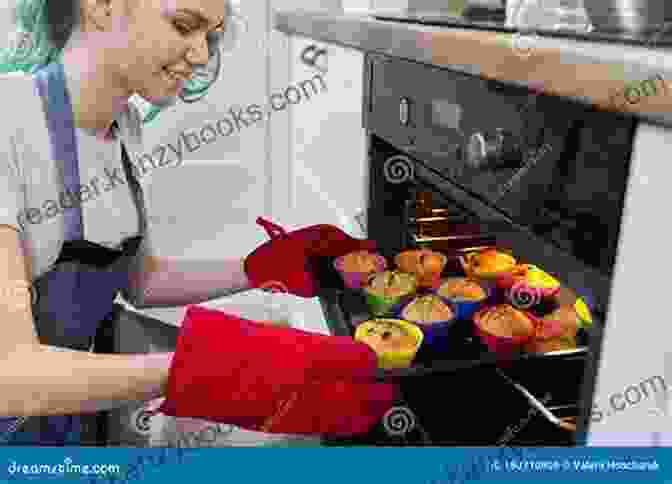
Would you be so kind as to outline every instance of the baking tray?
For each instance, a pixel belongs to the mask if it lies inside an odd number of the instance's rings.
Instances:
[[[422,349],[409,369],[379,370],[378,380],[397,384],[403,401],[402,406],[410,410],[417,425],[411,431],[397,435],[388,435],[383,421],[365,435],[344,439],[329,439],[324,445],[339,446],[375,445],[390,446],[491,446],[495,445],[550,446],[576,446],[575,433],[559,428],[541,415],[515,386],[519,385],[540,400],[549,395],[550,399],[543,402],[546,408],[559,418],[578,415],[581,387],[584,375],[587,351],[549,355],[524,355],[520,361],[508,360],[508,365],[503,368],[472,333],[469,321],[459,321],[450,329],[447,355],[433,355]],[[320,282],[320,300],[331,335],[353,337],[356,324],[369,318],[364,296],[359,292],[345,289],[339,274],[333,268],[333,258],[323,258],[311,261]],[[460,274],[459,269],[454,265],[442,275]],[[506,443],[498,443],[508,432],[512,434]]]
[[[575,446],[575,433],[558,427],[544,418],[516,388],[496,372],[484,367],[478,367],[458,373],[429,375],[425,378],[406,378],[398,384],[403,397],[406,419],[414,424],[407,432],[391,434],[386,432],[384,420],[365,434],[347,438],[327,439],[324,445],[333,446],[480,446]],[[545,389],[534,394],[558,418],[577,415],[576,397],[567,398],[557,391],[557,385],[551,384]]]
[[[412,365],[408,368],[400,369],[378,370],[378,380],[383,381],[397,381],[401,379],[459,372],[479,367],[501,367],[504,363],[508,373],[527,380],[535,379],[533,375],[554,369],[558,362],[573,362],[582,366],[590,355],[589,344],[589,334],[581,330],[577,335],[578,349],[541,354],[525,354],[507,359],[503,359],[489,352],[487,348],[474,334],[472,321],[466,320],[457,320],[445,334],[445,342],[441,353],[436,353],[425,347],[421,347]],[[339,274],[333,267],[333,258],[321,258],[311,262],[320,282],[320,300],[332,335],[353,337],[358,324],[372,317],[369,312],[363,292],[346,289]],[[458,276],[464,275],[456,265],[455,260],[444,269],[443,277]],[[531,367],[533,373],[526,379],[526,374]]]

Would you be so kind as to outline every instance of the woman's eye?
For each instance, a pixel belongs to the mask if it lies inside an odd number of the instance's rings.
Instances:
[[[191,31],[192,29],[188,26],[182,23],[178,22],[174,24],[175,28],[182,34],[184,35],[188,35]]]

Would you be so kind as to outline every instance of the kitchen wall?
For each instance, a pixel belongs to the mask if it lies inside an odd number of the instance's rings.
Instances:
[[[267,69],[265,57],[257,39],[266,38],[267,5],[265,1],[244,2],[239,8],[246,21],[246,30],[242,34],[235,49],[223,55],[221,77],[202,100],[192,104],[181,103],[176,108],[168,110],[144,127],[145,145],[148,153],[161,144],[184,142],[188,134],[202,131],[207,143],[195,141],[195,136],[191,136],[192,153],[185,149],[183,165],[154,170],[147,184],[147,197],[157,241],[161,240],[161,250],[179,255],[181,250],[204,254],[241,253],[262,239],[255,236],[254,219],[265,212],[267,184],[265,171],[266,151],[264,122],[252,124],[245,110],[250,104],[262,104],[266,98],[267,86]],[[224,137],[236,123],[234,115],[241,110],[244,114],[234,132]],[[220,129],[217,136],[208,128],[208,124]]]

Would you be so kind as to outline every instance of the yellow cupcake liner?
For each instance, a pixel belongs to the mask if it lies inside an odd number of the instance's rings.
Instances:
[[[592,317],[589,309],[587,305],[583,299],[577,298],[575,303],[574,308],[579,319],[582,327],[591,327],[593,323]]]
[[[533,288],[550,289],[554,289],[560,286],[560,282],[554,277],[536,266],[527,264],[527,273],[526,280],[528,285]]]
[[[361,340],[366,330],[376,322],[387,322],[396,324],[416,338],[416,344],[414,349],[407,351],[392,351],[380,352],[376,351],[379,367],[384,369],[401,368],[408,368],[412,363],[422,343],[424,336],[422,330],[416,325],[408,321],[397,319],[378,318],[362,322],[356,329],[354,337],[355,341],[366,342]]]

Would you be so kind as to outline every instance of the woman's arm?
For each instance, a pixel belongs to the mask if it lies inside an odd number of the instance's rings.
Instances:
[[[129,270],[130,289],[123,294],[124,298],[135,307],[141,309],[155,307],[175,307],[202,302],[230,295],[250,289],[250,284],[244,270],[244,258],[226,258],[215,260],[172,258],[158,256],[152,249],[149,237],[147,237]]]
[[[14,416],[57,415],[88,413],[116,408],[133,401],[148,401],[164,395],[172,353],[161,353],[130,355],[118,355],[98,354],[40,345],[23,347],[18,350],[0,357],[0,415]]]
[[[50,347],[39,343],[32,314],[28,279],[30,259],[24,257],[16,228],[0,224],[0,415],[9,416],[53,415],[74,414],[118,407],[129,401],[145,401],[162,396],[167,380],[172,353],[130,355],[104,355]]]

